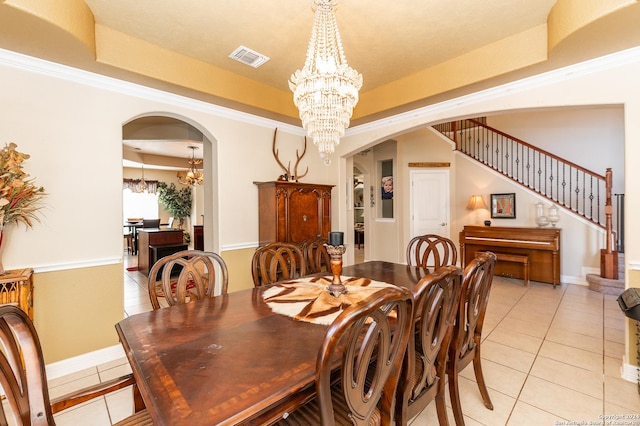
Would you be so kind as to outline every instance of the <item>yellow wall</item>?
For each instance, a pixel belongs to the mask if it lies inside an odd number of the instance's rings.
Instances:
[[[253,282],[251,272],[251,260],[256,248],[245,248],[247,249],[228,250],[222,251],[221,254],[227,266],[230,278],[228,291],[231,292],[237,291],[249,288],[253,288]]]
[[[123,263],[110,265],[84,268],[53,272],[34,273],[34,322],[41,341],[45,362],[50,363],[118,344],[118,339],[114,325],[124,317]]]

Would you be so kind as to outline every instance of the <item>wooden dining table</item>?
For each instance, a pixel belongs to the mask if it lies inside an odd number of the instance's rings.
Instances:
[[[234,292],[213,298],[173,306],[131,316],[116,324],[116,329],[132,369],[147,409],[156,425],[201,425],[258,424],[280,418],[306,401],[302,396],[313,397],[316,359],[328,326],[299,321],[289,316],[274,313],[263,300],[262,293],[268,286]],[[351,277],[364,277],[404,287],[413,290],[418,280],[427,274],[426,270],[417,267],[377,261],[344,267],[341,275]]]

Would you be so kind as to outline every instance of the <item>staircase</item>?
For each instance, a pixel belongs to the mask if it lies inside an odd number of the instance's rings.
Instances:
[[[622,223],[618,220],[618,228],[615,232],[612,227],[613,206],[612,201],[612,170],[607,168],[605,175],[598,174],[491,127],[486,124],[486,117],[437,124],[432,127],[454,142],[457,151],[507,177],[514,182],[539,195],[567,211],[582,218],[607,232],[606,246],[601,252],[601,275],[589,274],[586,279],[594,281],[594,290],[609,293],[620,284],[624,288],[624,270],[624,260],[619,261],[618,253],[623,252]],[[616,265],[622,266],[622,275],[616,269]],[[596,280],[592,275],[606,281]],[[616,197],[624,196],[616,193]]]

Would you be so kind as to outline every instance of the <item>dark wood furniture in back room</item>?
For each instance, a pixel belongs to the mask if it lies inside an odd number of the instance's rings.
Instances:
[[[147,229],[143,228],[138,231],[138,270],[147,276],[150,269],[157,259],[182,250],[186,250],[188,246],[184,242],[183,230],[177,229]]]
[[[204,240],[203,225],[194,225],[193,237],[194,245],[194,250],[199,250],[203,251],[204,249]]]
[[[270,182],[253,182],[258,186],[259,206],[259,244],[262,245],[273,242],[297,243],[317,237],[327,238],[331,227],[331,192],[333,185],[314,184],[280,181],[272,181]]]
[[[466,266],[475,256],[478,251],[492,251],[499,257],[495,269],[495,275],[525,279],[526,268],[528,267],[530,280],[548,283],[555,285],[560,284],[560,244],[561,230],[553,227],[547,228],[476,226],[465,226],[459,237],[462,261]],[[518,261],[508,260],[526,256],[527,263]]]

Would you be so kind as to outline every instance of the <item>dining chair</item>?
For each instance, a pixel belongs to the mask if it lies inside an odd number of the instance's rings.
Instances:
[[[132,387],[134,398],[134,414],[114,425],[149,425],[153,424],[143,402],[132,374],[127,375],[92,386],[52,400],[49,396],[45,365],[39,338],[32,322],[25,312],[13,305],[1,305],[0,311],[0,375],[3,391],[3,400],[0,406],[0,424],[55,425],[53,415],[82,403],[128,387]]]
[[[457,264],[457,250],[455,245],[451,239],[434,234],[427,234],[414,237],[408,244],[406,252],[407,264],[412,265],[420,266],[424,268],[428,268],[435,269],[442,266]]]
[[[307,275],[304,255],[300,246],[292,243],[286,243],[276,242],[270,243],[256,249],[252,258],[252,276],[255,288],[266,285],[279,281],[297,278]]]
[[[160,219],[143,219],[142,227],[145,228],[159,228],[160,224]]]
[[[124,234],[124,238],[126,242],[127,246],[126,245],[127,250],[127,254],[134,254],[134,247],[133,232],[127,232],[125,233]]]
[[[389,287],[376,292],[359,303],[347,307],[330,325],[318,355],[316,365],[315,398],[291,412],[276,424],[281,425],[392,425],[395,407],[395,394],[402,362],[413,324],[413,296],[407,289],[399,287]],[[333,370],[340,359],[339,370]]]
[[[440,425],[448,425],[445,401],[446,361],[462,285],[462,270],[456,266],[450,265],[439,268],[419,281],[414,291],[415,302],[416,306],[414,316],[416,318],[413,338],[409,341],[398,388],[396,424],[407,425],[408,421],[424,410],[426,406],[435,400]]]
[[[330,265],[330,257],[325,246],[328,242],[327,238],[317,237],[310,240],[304,241],[302,244],[303,251],[306,263],[306,273],[311,274],[323,272],[331,270]]]
[[[462,288],[449,353],[447,368],[447,375],[450,397],[455,420],[458,426],[464,426],[464,420],[460,401],[459,382],[459,373],[472,361],[477,384],[486,408],[493,410],[493,406],[485,382],[481,364],[481,341],[483,324],[494,274],[496,255],[491,252],[482,252],[467,265],[464,270]]]
[[[228,269],[222,257],[216,253],[196,250],[184,250],[161,258],[151,268],[148,277],[148,290],[151,303],[154,310],[159,309],[165,305],[169,306],[216,296],[216,285],[220,287],[220,294],[228,294]]]

